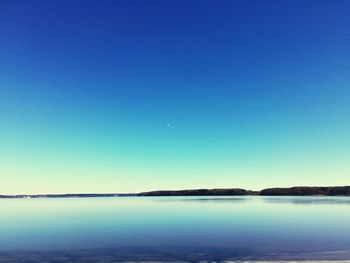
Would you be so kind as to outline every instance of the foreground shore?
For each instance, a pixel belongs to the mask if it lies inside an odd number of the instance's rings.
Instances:
[[[65,262],[79,263],[83,262],[90,263],[94,263],[101,262],[105,263],[126,262],[220,262],[266,262],[290,262],[288,263],[297,262],[349,262],[349,251],[322,252],[308,253],[300,251],[293,253],[285,253],[253,252],[249,250],[233,251],[227,248],[213,247],[207,247],[195,248],[191,247],[163,248],[153,249],[146,247],[130,248],[132,247],[125,247],[121,248],[97,249],[73,250],[33,251],[0,252],[0,260],[2,263],[27,262],[67,263]]]

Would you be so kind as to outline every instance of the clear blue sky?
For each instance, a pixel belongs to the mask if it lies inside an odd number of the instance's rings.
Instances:
[[[187,1],[142,1],[132,0],[114,1],[64,0],[60,1],[16,0],[0,0],[0,193],[131,192],[159,189],[238,187],[257,189],[274,186],[311,185],[350,185],[350,1],[295,0],[291,1]]]

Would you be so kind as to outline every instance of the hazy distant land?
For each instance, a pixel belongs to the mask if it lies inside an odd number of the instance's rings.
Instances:
[[[315,196],[319,195],[324,196],[350,196],[350,186],[315,187],[299,186],[298,187],[282,188],[269,188],[258,191],[247,190],[239,188],[229,188],[207,189],[176,190],[160,190],[147,192],[123,194],[113,193],[105,194],[101,193],[87,194],[48,194],[26,195],[0,195],[0,198],[6,199],[11,198],[70,198],[109,197],[115,197],[138,196],[239,196],[250,195],[273,196]]]
[[[98,193],[95,193],[91,194],[44,194],[26,195],[22,194],[20,195],[0,195],[0,199],[3,198],[77,198],[106,197],[115,197],[132,196],[136,196],[139,194],[124,194],[112,193],[108,194]]]

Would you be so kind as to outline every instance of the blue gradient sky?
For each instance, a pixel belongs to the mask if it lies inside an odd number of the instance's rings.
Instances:
[[[59,1],[1,0],[0,8],[0,193],[131,192],[158,189],[237,187],[256,189],[273,186],[312,185],[350,185],[350,1],[344,1],[150,1],[125,0],[121,1]]]

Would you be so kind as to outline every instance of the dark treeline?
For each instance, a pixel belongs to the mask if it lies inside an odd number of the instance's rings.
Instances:
[[[265,189],[261,191],[254,191],[237,188],[225,189],[206,189],[184,190],[175,190],[155,191],[139,193],[138,196],[188,196],[213,195],[217,196],[224,195],[252,195],[275,196],[310,196],[314,195],[335,196],[350,196],[350,186],[339,186],[335,187],[301,187],[279,188],[271,188]]]
[[[204,189],[182,190],[165,190],[159,191],[143,192],[138,194],[138,196],[222,196],[233,195],[231,196],[240,195],[256,195],[260,193],[248,190],[237,188],[230,188],[228,189]]]
[[[324,196],[350,196],[350,186],[319,187],[307,187],[301,186],[303,187],[277,188],[270,188],[259,191],[254,191],[237,188],[217,189],[203,189],[181,190],[164,190],[145,192],[132,194],[120,194],[116,193],[106,194],[53,194],[29,195],[0,195],[0,198],[77,198],[100,197],[114,197],[141,196],[239,196],[250,195],[273,196],[315,196],[319,195]]]
[[[350,196],[350,186],[338,186],[336,187],[302,187],[280,188],[273,188],[265,189],[260,192],[260,195],[269,196],[281,196],[285,195],[296,196],[320,195],[329,196]]]

